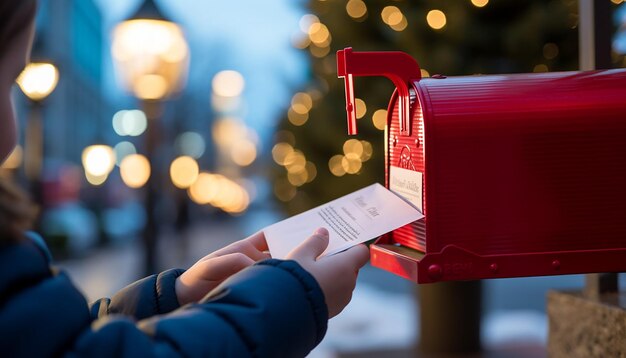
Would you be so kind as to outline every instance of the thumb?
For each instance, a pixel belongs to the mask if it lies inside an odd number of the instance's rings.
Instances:
[[[289,253],[288,258],[296,260],[300,259],[304,259],[314,261],[324,252],[327,247],[329,243],[329,234],[327,229],[323,228],[318,228],[314,233]]]

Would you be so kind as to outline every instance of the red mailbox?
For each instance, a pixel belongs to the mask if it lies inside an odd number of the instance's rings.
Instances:
[[[355,52],[347,48],[337,52],[338,76],[345,78],[349,134],[356,134],[353,81],[354,76],[386,76],[397,86],[389,104],[386,130],[385,177],[386,186],[399,193],[424,212],[425,218],[382,236],[371,248],[371,264],[420,283],[459,280],[601,272],[626,272],[626,70],[450,77],[437,75],[421,79],[419,66],[413,58],[402,52]]]

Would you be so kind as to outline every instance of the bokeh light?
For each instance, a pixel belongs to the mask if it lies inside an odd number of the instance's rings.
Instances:
[[[356,111],[356,115],[357,119],[363,118],[367,112],[367,107],[365,101],[359,98],[356,98],[355,101]]]
[[[367,7],[365,3],[361,0],[349,0],[346,5],[346,11],[348,15],[352,18],[356,20],[359,20],[363,18],[367,13]]]
[[[196,159],[200,158],[205,152],[206,148],[206,143],[204,138],[201,134],[194,132],[184,132],[178,136],[175,140],[175,147],[179,155],[184,155],[189,156]]]
[[[308,34],[309,32],[309,28],[315,23],[319,23],[319,20],[320,21],[318,17],[312,14],[304,14],[299,21],[299,27],[302,32]]]
[[[293,199],[297,193],[297,188],[292,185],[289,182],[286,178],[282,178],[275,181],[274,186],[274,194],[280,201],[287,202]]]
[[[349,153],[342,157],[341,164],[346,173],[351,174],[355,174],[359,172],[362,166],[362,162],[360,158],[360,156],[355,153]]]
[[[26,96],[28,96],[31,100],[38,101],[44,99],[53,91],[57,84],[59,79],[59,74],[57,68],[53,65],[49,63],[29,63],[24,69],[18,77],[16,81],[19,86]]]
[[[203,205],[208,204],[234,215],[244,212],[248,207],[250,203],[250,196],[244,186],[237,183],[219,174],[214,174],[206,172],[202,172],[198,176],[197,180],[189,187],[188,194],[191,199],[198,204]]]
[[[217,95],[224,97],[235,97],[240,96],[243,91],[245,87],[245,81],[243,76],[239,72],[232,70],[226,70],[218,72],[213,78],[212,83],[213,92]]]
[[[272,155],[273,159],[277,164],[285,166],[286,158],[290,153],[292,153],[294,150],[293,146],[288,143],[284,142],[280,142],[276,144],[275,144],[273,148],[272,149]]]
[[[384,130],[387,123],[387,110],[383,109],[377,109],[372,116],[372,120],[374,127],[380,130]]]
[[[129,188],[140,188],[144,186],[150,178],[151,172],[151,167],[147,158],[140,154],[132,154],[125,157],[120,164],[120,174],[123,181]]]
[[[146,100],[156,100],[164,98],[168,93],[169,89],[167,79],[161,75],[157,74],[144,74],[139,77],[133,84],[133,91],[138,98]]]
[[[432,28],[436,30],[442,29],[446,24],[447,20],[445,14],[440,10],[436,10],[436,9],[428,12],[427,17],[426,17],[428,25]]]
[[[107,176],[115,165],[115,154],[112,147],[104,145],[93,145],[84,149],[82,155],[82,163],[86,173],[95,177]]]
[[[346,170],[344,168],[342,164],[344,157],[343,155],[333,155],[335,156],[331,157],[328,164],[330,172],[334,175],[340,177],[346,174]]]
[[[471,0],[471,3],[475,6],[480,8],[486,6],[488,4],[489,0]]]
[[[230,154],[231,158],[237,165],[242,166],[248,166],[253,163],[257,156],[257,150],[255,144],[251,141],[246,139],[242,139],[237,141],[231,146],[230,150]]]
[[[114,148],[115,155],[116,161],[116,165],[119,166],[121,162],[126,156],[137,153],[137,151],[133,143],[127,141],[123,141],[115,145]]]
[[[148,124],[146,114],[140,110],[122,110],[117,112],[116,112],[112,119],[113,130],[120,136],[138,136],[145,132]]]
[[[185,189],[191,186],[195,182],[198,177],[199,173],[199,166],[195,159],[189,156],[180,156],[173,161],[170,166],[170,177],[174,185],[178,188]]]

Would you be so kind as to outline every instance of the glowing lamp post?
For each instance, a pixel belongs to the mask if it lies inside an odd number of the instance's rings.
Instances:
[[[43,127],[41,110],[43,101],[53,92],[58,83],[59,77],[59,73],[56,67],[52,63],[34,62],[27,65],[17,79],[17,83],[22,91],[29,99],[31,103],[31,108],[25,135],[25,163],[24,172],[31,186],[35,201],[39,204],[43,204],[43,200],[41,190],[41,175],[43,159],[44,146]]]
[[[112,51],[120,81],[126,89],[142,102],[143,109],[149,119],[146,134],[146,156],[153,173],[158,174],[158,165],[155,165],[154,151],[158,143],[158,129],[156,120],[160,112],[160,102],[181,90],[186,82],[189,62],[189,49],[181,28],[175,23],[166,18],[152,0],[145,0],[134,15],[117,25],[114,30]],[[156,244],[158,233],[154,209],[156,204],[157,189],[155,185],[155,180],[147,177],[145,201],[147,220],[143,236],[145,249],[145,269],[148,274],[156,270]]]

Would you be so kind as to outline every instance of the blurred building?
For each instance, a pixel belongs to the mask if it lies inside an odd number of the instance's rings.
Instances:
[[[45,0],[40,2],[36,26],[36,36],[32,56],[33,61],[43,60],[52,62],[59,69],[60,79],[57,88],[45,101],[41,109],[44,123],[44,158],[48,162],[52,159],[80,164],[80,158],[83,148],[95,142],[103,142],[103,135],[111,131],[108,120],[112,115],[112,109],[102,94],[103,82],[103,57],[105,49],[102,14],[93,0]],[[23,129],[28,125],[29,107],[28,98],[19,94],[16,98],[16,105]]]

